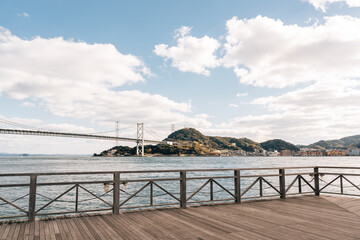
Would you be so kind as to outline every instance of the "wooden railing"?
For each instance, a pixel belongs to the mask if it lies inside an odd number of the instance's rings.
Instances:
[[[30,173],[6,174],[0,174],[0,205],[4,210],[0,210],[0,220],[26,218],[30,221],[34,221],[38,217],[96,212],[110,212],[117,214],[124,209],[166,207],[177,206],[185,209],[188,205],[232,202],[239,203],[248,200],[279,197],[284,200],[287,196],[303,194],[313,194],[317,195],[321,193],[360,196],[355,192],[345,192],[344,189],[352,188],[360,192],[359,184],[348,178],[360,176],[357,172],[360,168],[356,167],[346,167],[312,166],[310,167],[263,168],[171,170],[138,171],[84,172]],[[126,185],[132,185],[132,191],[126,189]],[[334,190],[334,186],[340,187],[339,191]],[[324,176],[332,180],[324,181]],[[145,196],[140,194],[146,192]]]

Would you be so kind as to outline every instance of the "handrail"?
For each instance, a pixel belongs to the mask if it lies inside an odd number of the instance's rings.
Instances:
[[[36,217],[55,215],[74,214],[111,211],[117,215],[121,209],[150,208],[178,206],[184,208],[191,204],[225,203],[231,201],[238,203],[246,200],[279,197],[284,200],[288,196],[306,194],[315,194],[326,193],[350,195],[343,190],[352,187],[355,191],[360,191],[360,185],[350,178],[360,176],[360,174],[345,172],[339,173],[319,171],[328,169],[351,170],[356,170],[360,167],[310,166],[297,166],[295,167],[246,168],[202,169],[147,170],[137,171],[52,172],[26,173],[8,173],[0,174],[0,180],[7,179],[8,181],[0,184],[0,188],[25,188],[21,197],[17,196],[13,201],[9,200],[17,191],[11,191],[5,196],[0,191],[0,206],[5,205],[12,209],[25,213],[29,221],[34,221]],[[40,190],[48,187],[55,188],[57,185],[61,190],[56,197],[49,197]],[[89,200],[101,203],[95,208],[91,205],[92,209],[79,209],[81,203]],[[42,176],[54,177],[59,176],[70,176],[69,180],[61,181],[41,179],[46,181],[38,181]],[[55,202],[66,205],[65,211],[49,211],[48,207],[53,206]],[[3,216],[0,211],[0,219],[14,219],[25,216],[17,214]],[[330,190],[339,181],[340,193]],[[134,186],[130,192],[121,188],[130,183]],[[17,182],[11,183],[14,177],[29,177],[28,181],[22,178]],[[154,173],[167,173],[180,174],[177,176],[166,174],[154,177]],[[322,179],[324,175],[328,178],[335,176],[329,183]],[[72,197],[72,201],[60,199],[65,196]],[[99,186],[106,191],[102,194],[98,194]],[[150,203],[145,205],[142,199],[148,199]],[[88,199],[82,199],[85,194],[92,197]],[[24,197],[28,197],[28,204],[24,203]],[[154,201],[163,197],[159,203]],[[80,178],[76,177],[73,181],[71,177],[84,176]],[[210,174],[218,171],[222,174]],[[104,189],[111,185],[112,189]],[[71,203],[74,208],[69,210]],[[131,174],[138,174],[138,176],[131,176]],[[96,179],[90,180],[93,175]],[[355,193],[351,196],[359,196]]]
[[[314,168],[317,166],[306,166],[302,167],[287,167],[265,168],[240,168],[208,169],[191,169],[157,170],[152,170],[130,171],[116,171],[117,173],[124,174],[148,173],[160,173],[181,172],[185,171],[188,172],[201,172],[224,171],[229,171],[238,170],[242,171],[261,170],[269,170],[286,169],[284,170],[293,169],[297,169]],[[112,174],[115,172],[113,171],[88,171],[86,172],[48,172],[44,173],[44,172],[22,173],[0,173],[0,177],[19,176],[25,176],[36,175],[40,176],[53,175],[76,175],[99,174]]]

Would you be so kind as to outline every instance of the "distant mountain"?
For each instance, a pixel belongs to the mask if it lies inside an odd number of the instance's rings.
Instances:
[[[245,138],[219,137],[220,136],[207,136],[193,128],[185,128],[174,132],[167,137],[164,141],[173,142],[173,145],[169,144],[147,145],[144,148],[145,154],[158,155],[156,154],[167,155],[189,155],[204,156],[218,154],[213,150],[243,150],[249,152],[253,152],[258,149],[259,150],[263,148],[269,150],[276,150],[280,151],[285,149],[292,150],[298,150],[297,146],[279,139],[272,140],[262,143],[258,143],[252,140]],[[94,156],[131,156],[136,154],[136,147],[131,148],[124,146],[116,146],[112,148],[104,151],[99,154],[94,154]]]
[[[300,149],[293,144],[280,139],[275,139],[273,140],[269,140],[265,142],[260,143],[260,146],[264,149],[268,151],[272,151],[277,150],[277,151],[286,150],[299,151]]]
[[[207,145],[211,144],[210,143],[210,138],[204,135],[200,132],[193,128],[183,128],[185,129],[181,129],[170,134],[165,140],[166,141],[172,141],[191,142],[196,142],[200,144]]]
[[[336,140],[326,140],[328,141],[322,140],[317,142],[309,145],[307,146],[308,148],[327,149],[346,149],[350,147],[360,147],[360,135],[355,135],[353,136],[346,137]]]
[[[246,138],[219,137],[217,136],[206,136],[201,133],[197,130],[193,128],[185,128],[174,132],[167,137],[164,141],[185,142],[194,142],[199,144],[206,148],[211,149],[224,150],[222,149],[237,150],[253,151],[256,149],[261,149],[260,144],[256,142]]]
[[[0,153],[0,156],[19,156],[22,154],[5,153]]]

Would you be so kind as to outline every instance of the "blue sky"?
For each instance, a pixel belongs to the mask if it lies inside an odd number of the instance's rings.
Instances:
[[[147,138],[162,138],[169,135],[172,123],[177,130],[184,127],[194,127],[206,134],[250,138],[257,141],[279,138],[298,144],[308,144],[321,139],[332,139],[360,133],[357,121],[360,116],[360,31],[360,4],[353,0],[309,0],[195,1],[11,1],[1,0],[0,8],[0,119],[16,122],[41,129],[90,133],[112,130],[118,120],[121,128],[120,135],[127,137],[135,137],[136,122],[145,122]],[[57,153],[94,153],[110,147],[115,143],[89,140],[57,139],[44,137],[0,136],[0,152]],[[0,128],[13,127],[0,122]]]

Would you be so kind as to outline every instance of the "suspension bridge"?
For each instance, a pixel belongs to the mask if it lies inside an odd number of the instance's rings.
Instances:
[[[139,156],[144,156],[144,147],[145,143],[152,144],[167,143],[161,140],[153,140],[144,138],[144,133],[145,129],[144,127],[144,123],[137,123],[137,138],[119,137],[118,134],[118,127],[116,130],[116,136],[101,135],[94,133],[76,133],[56,131],[39,130],[33,127],[17,123],[11,121],[5,120],[0,119],[0,123],[3,123],[18,127],[26,128],[28,129],[0,128],[0,134],[26,135],[45,136],[59,137],[74,138],[80,138],[102,140],[109,140],[119,142],[117,141],[124,142],[131,142],[136,143],[137,147],[136,154]],[[29,130],[29,128],[36,129],[34,130]],[[107,131],[110,132],[115,132],[113,131]]]

